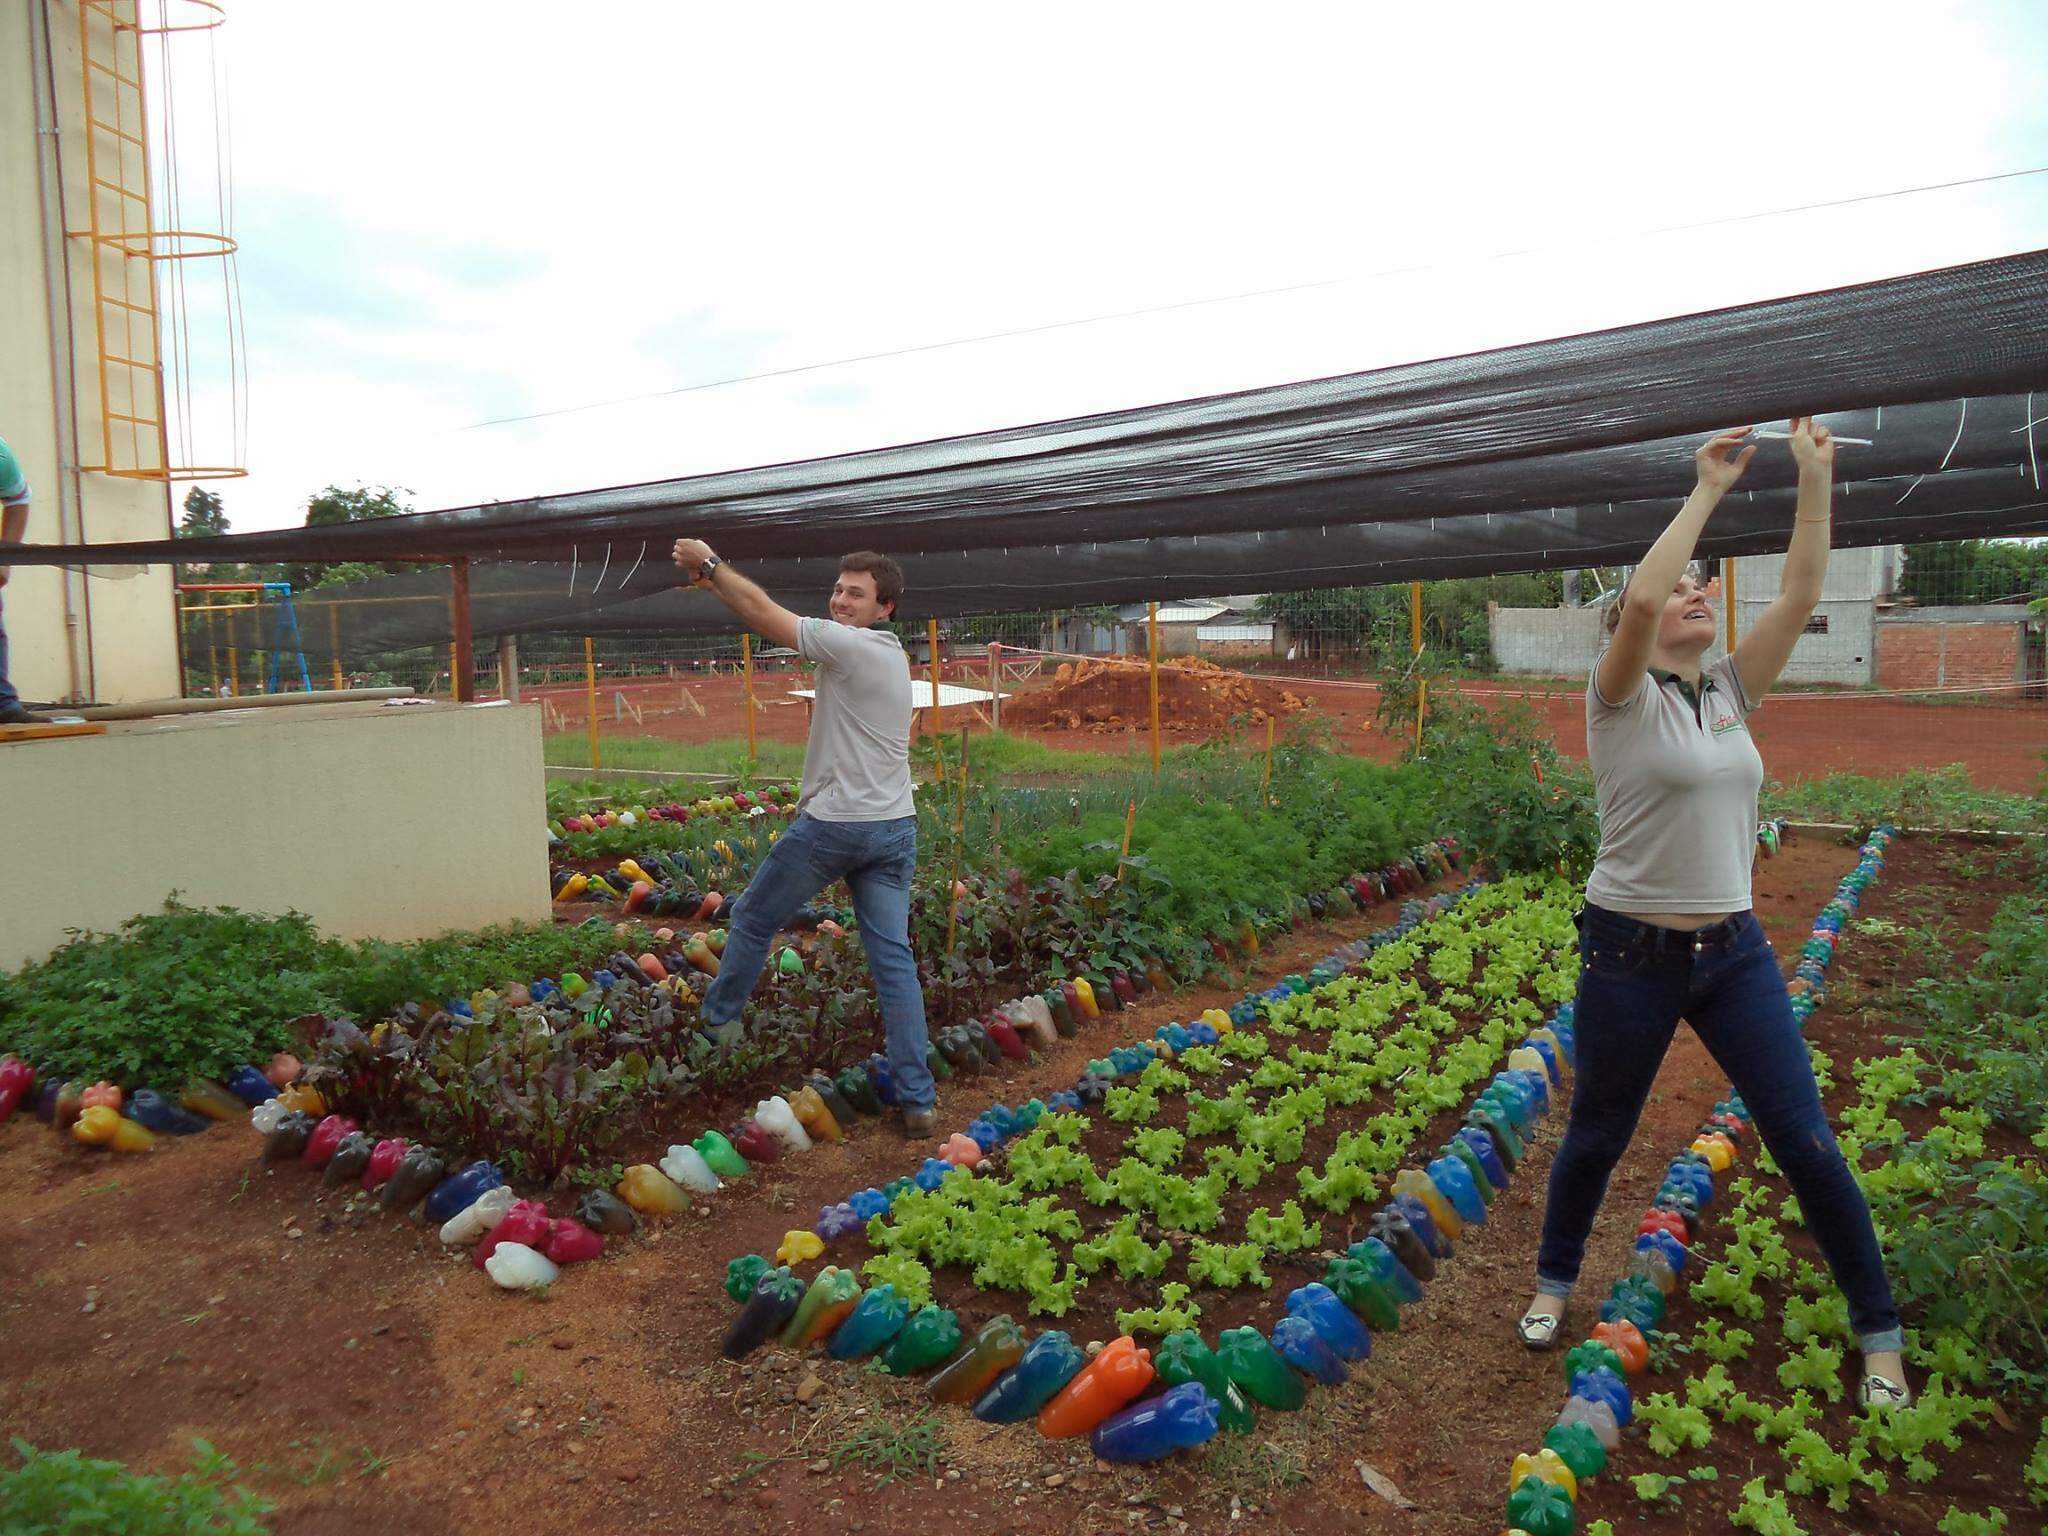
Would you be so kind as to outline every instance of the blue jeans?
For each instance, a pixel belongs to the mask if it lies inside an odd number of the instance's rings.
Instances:
[[[0,711],[5,711],[19,704],[19,694],[9,682],[8,665],[8,645],[4,623],[4,610],[0,610]],[[0,598],[4,598],[4,591],[0,591]]]
[[[1567,1132],[1552,1166],[1537,1270],[1539,1292],[1562,1298],[1578,1278],[1585,1244],[1614,1168],[1630,1140],[1680,1017],[1686,1018],[1746,1104],[1761,1138],[1794,1187],[1804,1218],[1847,1301],[1850,1320],[1865,1353],[1902,1348],[1900,1325],[1868,1209],[1827,1122],[1806,1044],[1792,1013],[1785,983],[1764,931],[1748,911],[1691,933],[1659,928],[1588,903],[1580,917],[1582,962],[1575,1013],[1576,1071]]]
[[[858,928],[875,982],[885,1025],[888,1060],[900,1103],[908,1111],[933,1108],[936,1088],[927,1064],[929,1039],[920,981],[908,934],[910,890],[916,857],[916,817],[870,822],[826,822],[803,813],[784,830],[734,904],[720,970],[701,1000],[700,1013],[708,1033],[737,1023],[745,1001],[767,961],[774,938],[799,910],[835,880],[844,879],[851,890]]]

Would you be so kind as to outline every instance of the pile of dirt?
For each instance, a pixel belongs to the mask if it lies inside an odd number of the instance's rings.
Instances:
[[[1150,726],[1148,666],[1143,661],[1086,659],[1060,665],[1047,684],[1004,704],[1005,725],[1065,730],[1119,731]],[[1257,724],[1311,707],[1308,700],[1277,684],[1191,657],[1161,662],[1159,686],[1161,729],[1211,732],[1242,724]]]

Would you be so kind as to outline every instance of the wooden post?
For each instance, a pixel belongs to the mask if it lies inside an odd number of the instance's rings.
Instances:
[[[750,632],[742,631],[742,662],[744,678],[744,704],[746,715],[746,728],[748,759],[750,766],[755,762],[757,755],[755,700],[753,658]]]
[[[345,688],[345,680],[340,661],[339,615],[338,604],[330,604],[329,612],[330,624],[330,641],[332,656],[332,665],[331,669],[333,685],[337,691]]]
[[[1269,713],[1266,722],[1266,744],[1262,776],[1261,805],[1271,805],[1270,786],[1275,739],[1275,717]]]
[[[1161,764],[1159,660],[1158,629],[1158,603],[1148,601],[1148,659],[1151,763],[1155,779],[1159,776]]]
[[[475,671],[473,647],[469,559],[458,556],[451,564],[453,620],[453,696],[457,703],[473,703],[475,696]]]
[[[230,697],[240,697],[239,677],[238,650],[235,644],[234,626],[231,621],[228,626],[229,630],[229,642],[228,649],[230,676]]]
[[[992,642],[989,646],[989,690],[991,697],[990,712],[991,726],[992,730],[1000,730],[1000,644]]]
[[[943,718],[939,705],[939,633],[937,620],[935,617],[928,619],[928,652],[932,707],[926,729],[935,734],[942,728]]]
[[[594,642],[591,636],[584,636],[584,643],[587,701],[587,713],[590,765],[594,771],[602,767],[598,726],[596,676],[594,660]]]
[[[211,696],[219,697],[221,679],[215,617],[209,606],[206,612],[209,658],[209,668],[211,676]]]
[[[1731,656],[1737,645],[1736,575],[1736,559],[1733,555],[1722,558],[1722,579],[1724,609],[1725,649]]]

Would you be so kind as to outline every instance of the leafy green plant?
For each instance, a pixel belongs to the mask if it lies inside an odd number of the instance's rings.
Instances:
[[[1791,1513],[1783,1493],[1769,1490],[1764,1479],[1757,1476],[1744,1484],[1742,1503],[1728,1516],[1731,1524],[1756,1532],[1760,1536],[1806,1536],[1805,1530]]]
[[[907,1254],[891,1252],[878,1254],[868,1259],[862,1267],[862,1276],[870,1289],[886,1283],[893,1285],[898,1296],[914,1309],[930,1303],[932,1296],[930,1270],[921,1262]]]
[[[1289,1199],[1283,1203],[1277,1216],[1264,1207],[1255,1208],[1246,1217],[1245,1232],[1249,1243],[1274,1253],[1296,1253],[1320,1243],[1322,1238],[1321,1222],[1307,1222],[1298,1203]]]
[[[1117,1327],[1126,1334],[1148,1333],[1163,1336],[1179,1330],[1195,1328],[1202,1309],[1191,1300],[1191,1289],[1186,1285],[1172,1281],[1162,1287],[1158,1304],[1152,1308],[1119,1310],[1116,1315]]]
[[[1197,1238],[1192,1241],[1188,1263],[1188,1273],[1192,1279],[1223,1289],[1231,1289],[1246,1285],[1270,1288],[1272,1281],[1261,1266],[1264,1251],[1255,1243],[1223,1245]]]
[[[1636,1419],[1648,1429],[1648,1444],[1654,1454],[1669,1457],[1682,1451],[1705,1449],[1711,1438],[1711,1426],[1705,1412],[1696,1406],[1681,1405],[1671,1392],[1647,1395],[1635,1405]]]
[[[124,1536],[261,1536],[269,1529],[262,1521],[274,1506],[235,1483],[237,1466],[203,1440],[193,1440],[193,1469],[174,1478],[130,1474],[119,1462],[86,1458],[75,1450],[48,1452],[16,1437],[10,1443],[20,1464],[0,1469],[0,1530],[30,1532],[120,1532]]]

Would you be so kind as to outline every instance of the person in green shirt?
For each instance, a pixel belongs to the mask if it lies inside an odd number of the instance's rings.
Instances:
[[[24,542],[31,499],[29,486],[16,458],[4,440],[0,440],[0,548]],[[23,707],[18,694],[9,681],[7,636],[4,625],[4,609],[0,609],[0,725],[48,723],[46,717],[34,714]],[[0,600],[4,600],[4,590],[10,575],[9,566],[0,562]]]

